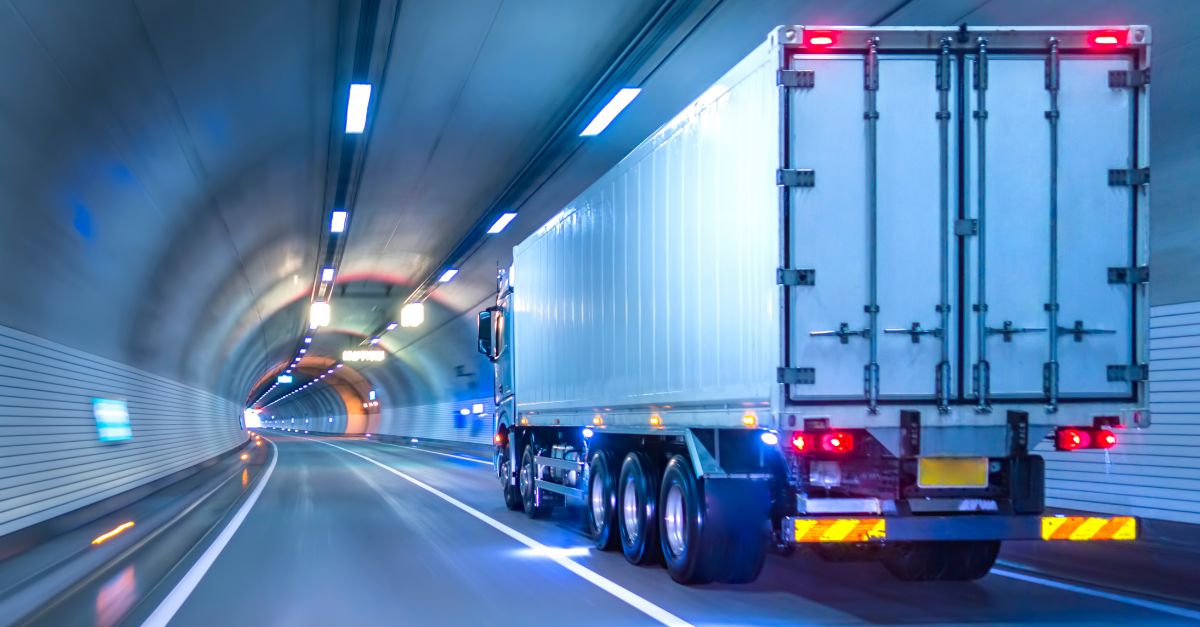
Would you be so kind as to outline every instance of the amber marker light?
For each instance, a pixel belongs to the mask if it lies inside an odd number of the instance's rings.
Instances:
[[[96,545],[101,544],[131,528],[136,524],[132,521],[128,521],[99,536],[92,540],[91,544]]]

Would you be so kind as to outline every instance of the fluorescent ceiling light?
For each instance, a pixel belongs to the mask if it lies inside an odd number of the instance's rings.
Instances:
[[[323,268],[321,279],[324,282],[332,282],[334,278],[335,269],[331,267]]]
[[[442,283],[446,283],[451,281],[457,274],[459,270],[454,268],[450,268],[443,272],[438,281]]]
[[[305,337],[304,339],[304,343],[306,344],[310,344],[312,341],[312,337]]]
[[[309,322],[310,330],[329,325],[331,318],[331,308],[329,302],[317,301],[311,305],[310,311]]]
[[[348,212],[343,210],[332,211],[330,229],[331,233],[340,233],[344,232],[348,216]]]
[[[517,215],[515,212],[507,212],[500,215],[487,231],[488,234],[497,234],[504,230],[507,226]]]
[[[396,322],[392,322],[387,325],[386,330],[391,331],[398,327],[398,323]]]
[[[379,343],[380,342],[380,338],[376,337],[372,337],[374,338],[371,338],[370,343],[371,345],[375,345]]]
[[[372,88],[370,84],[357,83],[350,85],[345,132],[349,134],[361,134],[365,129],[368,107]]]
[[[589,123],[580,134],[581,138],[595,136],[604,131],[607,127],[641,92],[641,88],[622,88],[613,97]]]
[[[419,302],[416,302],[407,304],[402,308],[400,322],[401,326],[408,328],[420,326],[424,319],[424,310],[423,303]]]

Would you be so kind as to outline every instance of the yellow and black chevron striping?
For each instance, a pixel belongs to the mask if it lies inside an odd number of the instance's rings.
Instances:
[[[1042,540],[1067,540],[1076,541],[1099,540],[1134,540],[1137,536],[1137,528],[1136,519],[1132,517],[1110,517],[1056,516],[1042,518]]]
[[[884,540],[886,536],[886,524],[884,519],[880,518],[856,519],[834,519],[818,518],[816,519],[795,519],[794,538],[796,543],[817,542],[863,542]]]

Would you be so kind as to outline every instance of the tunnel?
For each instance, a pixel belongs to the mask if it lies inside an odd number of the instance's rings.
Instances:
[[[0,13],[0,261],[15,287],[0,304],[0,623],[17,625],[734,624],[1124,622],[1172,624],[1200,619],[1190,568],[1200,547],[1200,226],[1194,216],[1200,128],[1193,113],[1200,5],[1169,0],[184,0],[9,0]]]

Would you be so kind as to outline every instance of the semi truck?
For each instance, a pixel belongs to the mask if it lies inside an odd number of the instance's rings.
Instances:
[[[783,27],[513,250],[512,266],[499,272],[496,303],[478,314],[478,347],[495,365],[494,463],[507,507],[540,518],[563,506],[580,506],[596,547],[621,551],[631,563],[661,562],[679,583],[752,582],[769,552],[811,547],[821,555],[876,559],[903,580],[972,580],[987,574],[1003,540],[1133,540],[1138,526],[1133,517],[1080,515],[1046,510],[1044,451],[1110,450],[1128,430],[1148,427],[1147,394],[1149,28],[1143,26],[1063,27]]]

